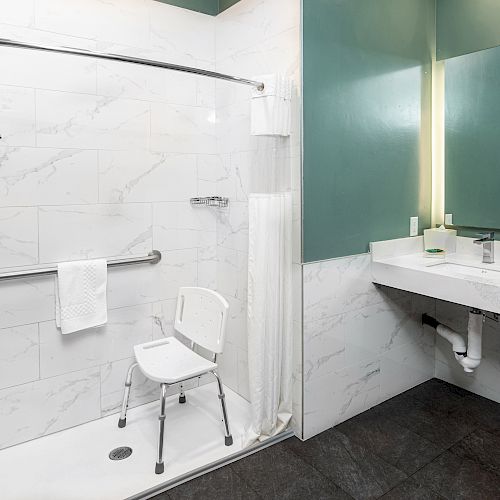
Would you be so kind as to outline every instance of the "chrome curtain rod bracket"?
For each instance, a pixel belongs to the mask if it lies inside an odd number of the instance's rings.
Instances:
[[[0,38],[0,46],[29,49],[57,53],[67,54],[130,63],[167,69],[210,77],[247,85],[254,86],[260,91],[264,91],[264,83],[248,79],[241,78],[217,72],[159,61],[140,58],[116,54],[85,50],[68,47],[62,47],[39,45],[7,39]]]
[[[107,264],[108,268],[138,264],[148,263],[153,264],[158,264],[161,260],[162,256],[160,252],[156,250],[152,250],[147,256],[115,259],[108,260]],[[22,270],[0,273],[0,281],[22,278],[40,277],[43,276],[53,275],[57,274],[57,267],[49,267],[45,268]]]

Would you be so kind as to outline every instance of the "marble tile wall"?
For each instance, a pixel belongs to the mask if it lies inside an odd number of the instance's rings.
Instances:
[[[434,376],[434,334],[424,329],[421,324],[422,312],[435,313],[435,300],[373,285],[370,276],[370,255],[363,254],[303,265],[304,287],[304,423],[304,439],[308,438],[414,386]]]
[[[132,359],[132,345],[171,334],[178,286],[200,285],[220,290],[231,303],[229,339],[222,366],[225,383],[244,396],[248,395],[246,318],[248,192],[294,189],[295,262],[300,262],[300,147],[298,94],[295,99],[293,136],[287,139],[249,137],[249,88],[196,76],[79,57],[1,48],[0,108],[0,268],[33,265],[83,258],[141,255],[155,248],[163,252],[161,264],[111,270],[108,279],[109,322],[106,327],[62,338],[54,325],[54,278],[5,282],[0,288],[0,449],[119,411],[124,377]],[[162,60],[246,76],[281,71],[293,77],[299,90],[299,0],[244,0],[217,18],[147,0],[43,0],[11,3],[0,11],[0,34],[4,37],[51,45],[63,45]],[[158,388],[137,373],[131,395],[132,407],[157,399]],[[231,198],[228,211],[192,209],[188,197],[215,194]],[[296,407],[300,409],[301,383],[301,355],[296,356]],[[301,272],[296,272],[297,303],[301,307]],[[301,325],[298,311],[295,324],[300,353]]]
[[[246,325],[248,221],[248,194],[254,192],[270,192],[294,190],[294,261],[300,264],[300,178],[300,0],[242,0],[216,17],[216,71],[252,78],[271,73],[284,73],[294,80],[292,134],[290,138],[250,137],[250,93],[247,87],[216,81],[217,159],[206,167],[212,171],[211,179],[216,179],[215,183],[206,182],[204,187],[230,199],[229,209],[217,213],[217,284],[219,291],[228,297],[231,305],[231,318],[222,365],[224,382],[248,398],[247,339]],[[296,348],[295,373],[295,408],[297,434],[301,435],[301,398],[302,394],[301,371],[301,273],[296,271],[294,287],[297,299],[295,330]]]
[[[120,407],[125,373],[132,360],[132,345],[173,333],[172,323],[178,286],[216,286],[217,217],[214,212],[191,209],[188,199],[206,191],[207,183],[215,184],[218,162],[215,117],[215,82],[211,79],[114,62],[1,47],[0,108],[0,268],[34,265],[84,258],[148,254],[155,247],[164,255],[158,266],[137,266],[110,270],[108,288],[109,321],[105,327],[62,337],[54,324],[54,278],[41,278],[0,284],[0,449],[116,412]],[[48,44],[114,52],[214,69],[215,65],[215,18],[148,0],[39,0],[24,2],[0,2],[0,36]],[[132,406],[158,399],[158,387],[137,374],[131,398]],[[238,238],[226,232],[220,235],[236,253],[244,248]]]

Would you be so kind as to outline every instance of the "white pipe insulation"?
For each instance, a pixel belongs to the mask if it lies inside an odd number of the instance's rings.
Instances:
[[[467,346],[462,336],[457,332],[445,325],[440,324],[437,320],[425,314],[422,318],[423,323],[435,328],[436,332],[452,344],[452,348],[456,360],[464,369],[465,373],[471,373],[480,365],[482,354],[482,333],[484,318],[482,311],[473,308],[469,313]]]

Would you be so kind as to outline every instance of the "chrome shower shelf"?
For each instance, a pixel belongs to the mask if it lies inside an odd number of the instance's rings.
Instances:
[[[229,199],[225,197],[213,196],[209,197],[195,197],[190,199],[191,206],[205,206],[219,208],[227,208],[229,203]]]

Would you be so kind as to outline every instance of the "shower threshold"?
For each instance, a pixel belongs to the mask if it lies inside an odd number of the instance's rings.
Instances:
[[[165,472],[157,476],[154,471],[157,447],[158,402],[149,403],[129,410],[126,427],[121,429],[117,426],[118,414],[113,415],[15,446],[0,451],[0,469],[2,473],[2,498],[17,500],[119,500],[142,497],[142,492],[155,490],[162,485],[185,481],[193,471],[199,473],[221,465],[225,459],[243,452],[243,434],[250,417],[250,406],[246,400],[227,387],[225,391],[234,443],[230,447],[225,446],[218,399],[215,384],[207,384],[187,392],[187,404],[179,404],[177,395],[168,398],[166,415]],[[127,458],[120,460],[109,459],[110,451],[121,447],[130,447],[133,451]]]

